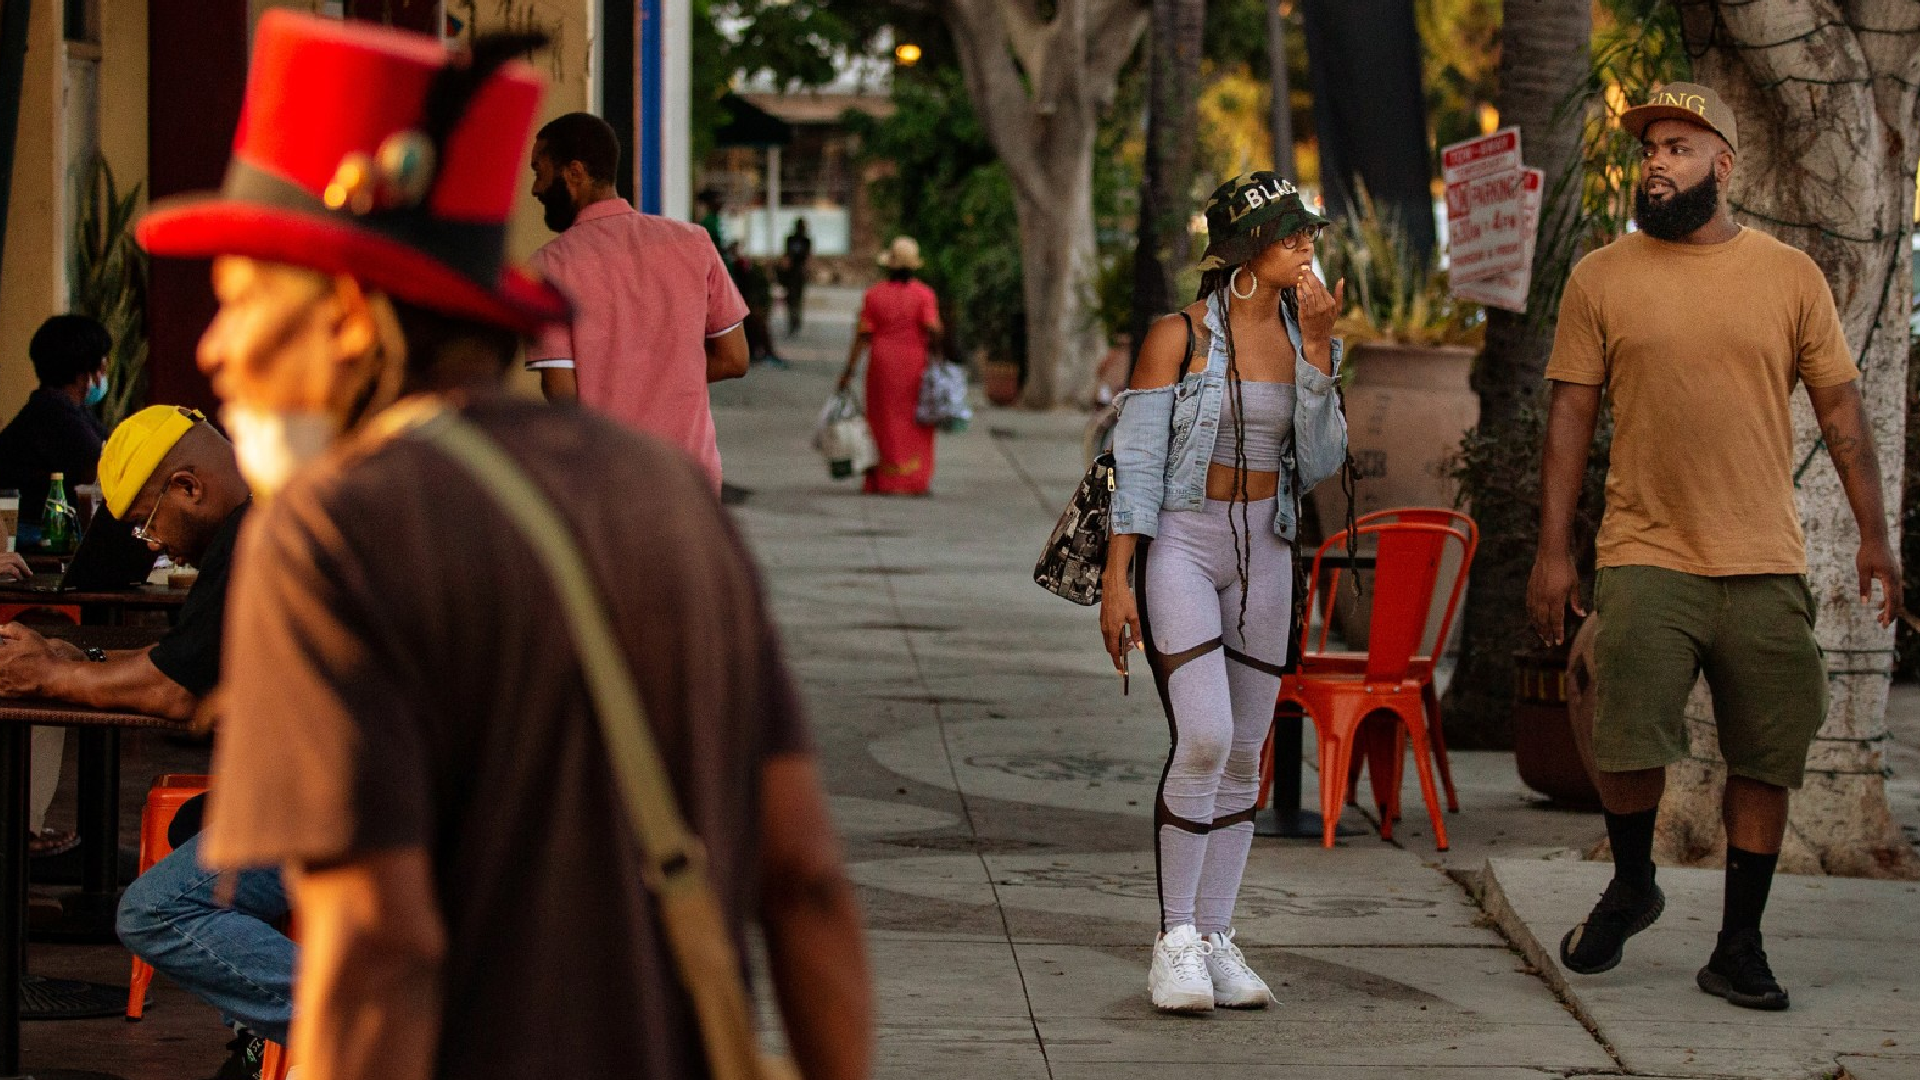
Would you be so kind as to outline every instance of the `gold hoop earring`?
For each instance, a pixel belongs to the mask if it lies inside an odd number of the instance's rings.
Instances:
[[[1232,296],[1238,299],[1245,300],[1251,299],[1257,291],[1258,287],[1257,276],[1249,270],[1247,275],[1253,283],[1247,292],[1243,293],[1238,290],[1237,283],[1244,266],[1239,266],[1234,269],[1229,281],[1229,290]]]

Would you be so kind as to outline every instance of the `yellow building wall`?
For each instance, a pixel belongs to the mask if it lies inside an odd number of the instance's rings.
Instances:
[[[45,318],[65,310],[64,226],[69,164],[60,106],[67,48],[62,39],[61,6],[53,0],[37,0],[33,7],[6,243],[0,266],[0,424],[13,415],[37,385],[25,352],[31,335]],[[148,156],[147,78],[148,12],[146,0],[102,0],[99,81],[101,148],[123,190],[146,181]],[[592,108],[592,53],[594,0],[538,0],[512,5],[508,17],[493,3],[448,0],[447,11],[479,32],[536,27],[551,35],[554,45],[536,61],[549,83],[539,123],[566,113]],[[539,204],[529,195],[516,205],[509,231],[510,256],[520,263],[551,236],[542,222]],[[312,0],[252,0],[253,18],[274,6],[313,12],[323,7]],[[517,387],[528,392],[538,386],[531,376],[522,376]],[[531,152],[531,137],[516,151],[523,162]]]
[[[63,131],[59,107],[65,65],[59,4],[43,0],[32,5],[4,253],[0,258],[0,422],[11,418],[37,384],[27,356],[27,344],[42,320],[63,310],[63,248],[59,235],[64,177]]]
[[[478,32],[537,29],[553,40],[548,49],[535,57],[535,64],[547,81],[547,88],[533,132],[552,119],[571,112],[594,110],[592,55],[595,0],[535,0],[515,5],[511,21],[500,18],[495,4],[478,0],[448,0],[447,11]],[[509,260],[519,265],[554,235],[544,226],[540,204],[530,195],[532,176],[530,164],[523,170],[527,192],[515,203],[508,234]],[[538,376],[517,368],[510,381],[516,393],[538,396]],[[530,163],[532,131],[518,151],[520,162]]]
[[[99,46],[65,43],[59,3],[39,0],[33,6],[4,256],[0,263],[0,424],[13,415],[37,385],[26,351],[31,335],[44,319],[67,309],[65,269],[71,176],[63,94],[69,57],[98,57],[100,147],[123,190],[145,181],[147,167],[146,92],[147,70],[147,0],[102,0]]]
[[[148,119],[146,106],[148,78],[148,0],[101,0],[100,147],[123,192],[139,183],[144,197],[148,163]]]

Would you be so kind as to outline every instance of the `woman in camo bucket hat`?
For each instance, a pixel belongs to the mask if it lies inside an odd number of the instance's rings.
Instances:
[[[1108,651],[1123,672],[1130,648],[1143,647],[1174,736],[1154,812],[1161,926],[1152,954],[1148,988],[1155,1008],[1178,1012],[1265,1007],[1272,994],[1233,941],[1232,912],[1251,844],[1259,764],[1292,634],[1292,546],[1301,495],[1338,469],[1346,454],[1346,428],[1334,392],[1342,345],[1331,336],[1345,283],[1330,292],[1312,271],[1313,240],[1327,220],[1306,207],[1293,184],[1268,171],[1221,184],[1205,207],[1209,232],[1199,298],[1184,310],[1157,320],[1146,337],[1130,388],[1117,397],[1109,554],[1102,587],[1101,626]]]

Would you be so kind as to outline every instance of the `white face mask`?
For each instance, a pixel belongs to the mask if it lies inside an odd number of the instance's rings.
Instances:
[[[325,453],[339,434],[339,423],[331,416],[321,413],[274,412],[230,403],[223,411],[222,417],[233,438],[238,465],[256,497],[263,501],[277,494],[300,469]]]

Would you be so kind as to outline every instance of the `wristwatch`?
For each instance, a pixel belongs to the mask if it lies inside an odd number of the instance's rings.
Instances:
[[[106,662],[108,658],[107,653],[102,649],[96,646],[85,648],[84,653],[86,659],[92,662]]]

